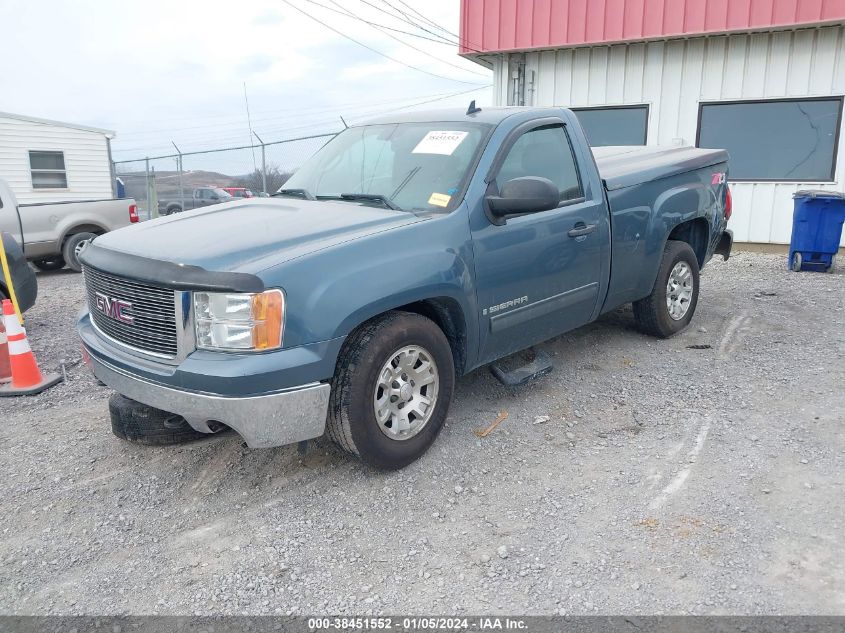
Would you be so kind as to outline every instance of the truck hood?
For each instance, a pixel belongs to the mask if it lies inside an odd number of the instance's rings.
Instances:
[[[337,244],[420,221],[418,217],[410,213],[347,202],[280,199],[239,200],[145,222],[103,235],[95,239],[98,247],[160,261],[196,266],[209,270],[255,274],[269,267]]]

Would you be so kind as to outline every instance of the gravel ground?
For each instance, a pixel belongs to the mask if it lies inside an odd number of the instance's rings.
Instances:
[[[294,447],[248,451],[234,435],[171,448],[136,447],[111,436],[107,410],[108,389],[98,387],[82,363],[72,325],[82,302],[82,277],[71,273],[41,274],[39,304],[28,314],[27,330],[43,368],[67,364],[68,381],[37,397],[0,400],[0,479],[3,483],[0,549],[0,612],[22,614],[209,614],[420,613],[845,614],[845,393],[845,266],[830,274],[788,273],[783,257],[740,253],[726,263],[714,260],[704,271],[698,312],[690,329],[670,341],[654,340],[636,332],[629,308],[543,345],[556,361],[554,373],[517,391],[502,387],[484,367],[461,379],[445,430],[426,457],[401,472],[375,473],[319,440],[302,460]],[[484,440],[471,431],[489,424],[504,409],[510,416]]]

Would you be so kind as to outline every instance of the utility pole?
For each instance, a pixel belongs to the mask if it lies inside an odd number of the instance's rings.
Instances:
[[[177,152],[177,161],[178,177],[180,200],[180,205],[183,210],[185,209],[184,191],[183,184],[183,168],[182,153],[178,146],[171,140],[172,145],[173,145]]]
[[[150,205],[151,196],[150,177],[150,170],[149,159],[148,156],[145,160],[145,182],[146,202],[147,218],[148,220],[152,219],[152,213]]]
[[[257,138],[260,144],[261,148],[261,156],[262,168],[261,172],[262,180],[262,193],[267,193],[266,170],[266,146],[263,141],[256,132],[252,131],[253,135]]]

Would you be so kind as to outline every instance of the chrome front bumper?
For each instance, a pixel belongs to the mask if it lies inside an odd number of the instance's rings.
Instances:
[[[313,383],[260,396],[244,397],[226,397],[180,390],[140,379],[108,364],[93,354],[86,354],[86,359],[96,377],[108,386],[127,397],[147,405],[181,416],[198,432],[213,433],[207,423],[211,421],[220,422],[234,429],[246,442],[250,448],[265,448],[289,444],[322,436],[325,430],[330,388],[329,384]]]

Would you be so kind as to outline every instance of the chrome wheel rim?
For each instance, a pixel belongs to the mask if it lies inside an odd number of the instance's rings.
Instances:
[[[685,262],[678,262],[673,268],[668,278],[666,293],[666,302],[668,311],[671,318],[676,321],[684,318],[688,311],[690,306],[693,292],[693,278],[690,266]]]
[[[380,430],[388,437],[394,440],[403,441],[413,437],[423,430],[431,418],[436,406],[439,388],[439,375],[437,366],[430,352],[420,346],[410,345],[401,348],[392,353],[379,371],[373,396],[374,413]]]
[[[86,247],[87,247],[91,240],[85,240],[81,241],[76,245],[74,249],[74,253],[76,256],[78,258]]]

